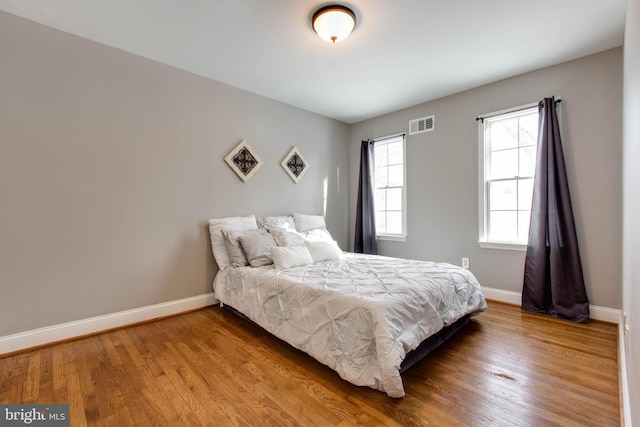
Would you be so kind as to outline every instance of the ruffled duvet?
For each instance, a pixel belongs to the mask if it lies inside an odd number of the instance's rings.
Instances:
[[[215,296],[219,301],[236,309],[274,335],[308,354],[333,369],[344,379],[358,386],[366,386],[385,392],[392,397],[404,397],[404,390],[399,368],[406,354],[417,347],[423,340],[468,314],[475,314],[485,310],[487,306],[479,284],[470,271],[450,264],[401,259],[361,254],[346,254],[340,259],[280,270],[276,270],[273,266],[228,268],[217,273],[213,284]]]

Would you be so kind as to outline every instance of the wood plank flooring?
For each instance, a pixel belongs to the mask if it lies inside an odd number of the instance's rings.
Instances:
[[[138,426],[354,426],[620,426],[616,325],[596,321],[584,325],[521,312],[518,307],[490,302],[488,311],[473,318],[472,322],[443,346],[403,374],[406,397],[393,400],[381,392],[352,385],[340,379],[336,373],[228,311],[214,307],[0,358],[0,403],[70,403],[71,425]]]

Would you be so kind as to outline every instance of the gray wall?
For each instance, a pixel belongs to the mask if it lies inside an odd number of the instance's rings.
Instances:
[[[348,175],[348,125],[332,120],[0,12],[0,330],[0,336],[85,318],[208,293],[216,268],[212,259],[206,222],[208,218],[248,214],[323,213],[324,180],[328,181],[327,222],[330,230],[343,247],[347,245]],[[241,139],[246,139],[265,163],[249,182],[243,183],[222,160]],[[292,146],[297,146],[311,166],[298,185],[283,171],[279,163]],[[345,180],[338,194],[337,168]]]
[[[374,138],[408,130],[408,120],[435,114],[435,131],[409,136],[407,143],[407,186],[408,236],[406,242],[381,241],[380,252],[385,255],[450,262],[459,265],[462,257],[469,257],[471,270],[483,286],[517,292],[521,291],[525,252],[479,248],[478,242],[478,132],[475,118],[482,114],[537,101],[552,95],[562,97],[561,116],[564,151],[588,296],[592,304],[612,308],[621,308],[621,244],[622,48],[612,50],[491,84],[355,124],[350,127],[351,191],[356,195],[360,140]],[[352,199],[350,206],[351,225],[355,220],[355,203]]]
[[[640,229],[640,155],[640,0],[628,0],[625,31],[624,59],[624,147],[623,156],[624,160],[623,197],[624,202],[623,239],[623,310],[627,313],[628,334],[625,338],[627,378],[629,395],[627,403],[631,413],[626,425],[640,426],[640,406],[636,403],[640,402],[640,313],[638,306],[640,299]]]
[[[382,254],[459,263],[462,256],[470,257],[472,270],[484,286],[520,292],[525,253],[485,249],[478,247],[478,168],[477,115],[538,100],[549,95],[561,96],[564,145],[588,293],[592,304],[621,309],[621,163],[622,49],[615,49],[447,97],[350,126],[240,90],[5,14],[0,12],[0,195],[2,202],[0,220],[0,336],[31,329],[206,293],[216,269],[211,257],[206,226],[207,218],[241,214],[322,213],[325,179],[327,183],[327,223],[343,248],[352,248],[360,139],[407,131],[408,120],[430,114],[436,115],[436,131],[408,137],[408,241],[381,243]],[[246,139],[265,163],[249,183],[242,183],[221,159],[242,139]],[[278,164],[291,146],[297,146],[312,166],[299,184],[293,183]]]

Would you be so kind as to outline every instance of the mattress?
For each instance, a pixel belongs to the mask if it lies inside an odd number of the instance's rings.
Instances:
[[[467,315],[474,315],[486,310],[487,306],[478,282],[470,271],[450,264],[349,253],[339,259],[279,270],[273,266],[228,268],[217,273],[213,285],[215,296],[220,302],[231,306],[274,335],[308,354],[334,370],[345,380],[359,386],[366,386],[382,391],[395,399],[405,395],[400,368],[407,353],[417,348],[422,341]]]

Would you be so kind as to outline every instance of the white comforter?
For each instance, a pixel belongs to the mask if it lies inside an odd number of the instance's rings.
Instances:
[[[218,273],[213,284],[215,296],[223,303],[233,307],[274,335],[282,339],[333,369],[344,379],[356,385],[366,386],[386,392],[391,397],[404,397],[404,390],[399,370],[406,353],[416,348],[423,340],[467,314],[477,313],[486,309],[486,303],[477,281],[470,271],[450,264],[419,261],[358,254],[346,254],[341,259],[281,270],[276,270],[273,266],[228,268]]]

